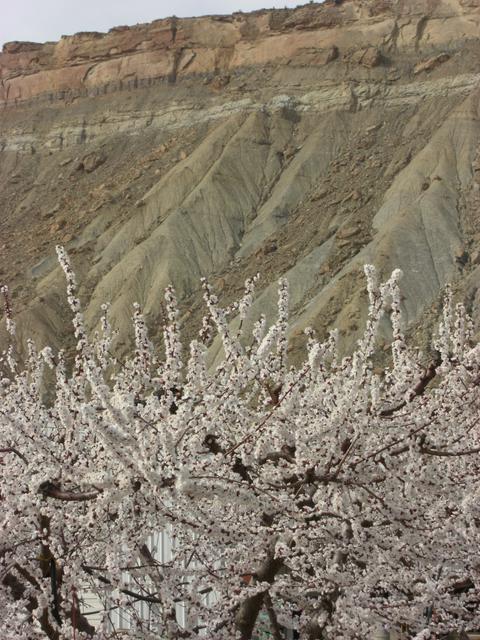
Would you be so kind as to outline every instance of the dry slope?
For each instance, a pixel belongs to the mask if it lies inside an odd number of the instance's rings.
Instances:
[[[153,334],[162,328],[162,288],[171,281],[179,293],[187,335],[193,331],[202,312],[198,279],[206,274],[227,301],[238,295],[245,278],[259,271],[261,295],[255,313],[274,311],[276,278],[286,273],[291,285],[293,355],[304,327],[311,324],[321,332],[336,323],[347,347],[357,335],[365,308],[362,264],[372,261],[384,275],[396,266],[404,269],[405,315],[412,330],[431,326],[445,285],[450,281],[477,314],[480,307],[480,38],[480,0],[347,0],[337,3],[309,4],[299,8],[180,20],[172,18],[130,28],[118,27],[105,34],[80,33],[53,43],[7,43],[0,55],[0,279],[12,285],[21,338],[32,334],[40,344],[64,345],[69,331],[63,281],[54,257],[54,244],[63,243],[72,255],[82,286],[89,326],[97,325],[101,303],[110,299],[121,350],[128,348],[132,303],[141,302]]]

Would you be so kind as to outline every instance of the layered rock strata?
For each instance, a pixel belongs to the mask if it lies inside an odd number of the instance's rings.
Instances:
[[[179,292],[186,335],[193,334],[202,314],[199,278],[208,275],[227,302],[237,296],[246,277],[260,271],[260,297],[255,313],[274,314],[276,278],[285,274],[290,282],[293,319],[292,359],[307,324],[322,332],[337,324],[346,350],[361,330],[366,305],[361,265],[372,261],[384,275],[397,266],[404,270],[405,310],[408,326],[428,328],[437,316],[439,301],[448,282],[476,311],[480,303],[480,219],[478,214],[480,126],[479,101],[479,0],[347,0],[337,3],[310,4],[296,9],[189,19],[171,18],[133,27],[116,27],[106,34],[80,33],[51,44],[8,43],[0,56],[0,251],[0,279],[13,285],[14,303],[20,316],[19,336],[33,335],[39,343],[65,344],[69,331],[62,276],[55,262],[54,245],[62,242],[70,252],[82,283],[88,326],[95,328],[103,301],[111,301],[112,320],[119,330],[118,349],[128,349],[133,302],[141,302],[153,333],[162,329],[162,288],[171,281]]]
[[[253,65],[290,64],[294,60],[311,65],[322,65],[340,56],[370,68],[382,65],[382,52],[402,52],[434,49],[440,47],[449,49],[460,41],[477,38],[480,24],[480,6],[476,0],[420,0],[372,0],[356,1],[348,0],[340,3],[310,4],[293,11],[281,10],[187,19],[168,18],[132,27],[114,27],[108,33],[84,32],[62,37],[61,41],[42,44],[16,42],[6,43],[0,56],[0,101],[5,105],[40,97],[56,97],[67,99],[82,95],[96,95],[116,89],[133,88],[162,78],[174,83],[179,78],[206,73],[232,73]],[[449,58],[445,52],[415,67],[415,73],[429,70]]]

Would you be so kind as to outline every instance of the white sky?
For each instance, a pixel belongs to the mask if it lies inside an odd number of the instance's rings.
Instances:
[[[59,39],[61,35],[69,35],[79,31],[105,31],[114,26],[131,25],[173,15],[180,16],[196,16],[210,14],[228,14],[238,10],[247,11],[263,8],[295,7],[299,4],[305,4],[308,0],[147,0],[0,0],[0,46],[6,42],[15,40],[41,42]]]

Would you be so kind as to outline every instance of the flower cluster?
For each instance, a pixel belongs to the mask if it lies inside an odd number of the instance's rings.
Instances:
[[[98,333],[91,338],[84,326],[73,270],[63,249],[58,254],[65,273],[78,350],[74,364],[47,349],[38,353],[31,344],[25,366],[12,363],[15,351],[9,348],[0,382],[0,460],[3,481],[0,490],[0,635],[3,640],[116,638],[115,617],[120,610],[130,621],[121,638],[168,639],[250,640],[261,621],[278,640],[289,627],[304,639],[365,639],[379,625],[404,632],[406,638],[439,638],[452,630],[480,628],[479,598],[480,450],[480,345],[473,345],[471,323],[462,305],[454,309],[449,295],[434,347],[438,356],[429,362],[407,344],[402,328],[398,270],[381,285],[372,267],[366,268],[370,309],[364,334],[351,355],[339,358],[334,333],[323,343],[309,329],[305,360],[297,369],[288,365],[288,286],[280,281],[278,319],[269,327],[262,316],[247,334],[244,320],[251,312],[255,280],[247,281],[244,298],[230,309],[221,309],[209,284],[203,283],[208,313],[198,338],[182,350],[175,294],[167,288],[163,358],[157,356],[138,305],[133,311],[134,349],[130,359],[120,364],[112,353],[113,336],[106,305]],[[379,323],[389,317],[392,335],[390,364],[380,371],[376,363]],[[207,357],[212,334],[221,338],[225,358],[216,368],[209,367]],[[94,594],[99,606],[95,625],[83,595]],[[169,553],[161,553],[149,542],[162,531]],[[9,306],[6,321],[13,326]]]

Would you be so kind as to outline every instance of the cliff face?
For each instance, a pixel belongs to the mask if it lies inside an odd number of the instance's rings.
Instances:
[[[477,0],[364,0],[309,5],[293,10],[262,11],[250,14],[239,13],[229,16],[183,19],[170,18],[132,27],[114,27],[108,34],[86,32],[64,37],[58,42],[42,44],[15,42],[6,44],[0,57],[0,100],[6,105],[42,96],[67,98],[97,95],[102,92],[145,85],[159,78],[167,78],[171,82],[196,74],[230,72],[257,65],[277,64],[287,65],[300,58],[303,64],[320,65],[342,52],[342,57],[361,47],[379,46],[388,51],[417,51],[421,48],[450,47],[461,40],[478,37],[480,10]],[[376,52],[359,53],[356,60],[371,67],[378,63]]]
[[[116,27],[106,34],[80,33],[51,44],[7,43],[0,55],[0,280],[13,284],[21,336],[32,335],[40,342],[61,345],[68,331],[63,282],[54,258],[54,244],[63,243],[71,253],[88,303],[85,316],[93,329],[98,320],[101,302],[111,300],[113,320],[120,330],[119,347],[127,347],[133,301],[141,302],[153,331],[158,330],[162,314],[162,287],[172,281],[181,297],[186,333],[193,331],[201,314],[199,277],[208,275],[227,301],[238,295],[244,278],[261,271],[259,311],[273,313],[276,278],[285,273],[290,281],[292,310],[296,320],[292,345],[307,324],[321,331],[337,323],[348,346],[361,328],[365,297],[361,265],[373,261],[383,274],[398,266],[404,270],[405,310],[410,327],[428,327],[438,312],[439,297],[449,281],[478,312],[480,276],[480,120],[479,116],[480,0],[347,0],[339,3],[309,4],[300,8],[190,19],[167,19],[133,27]]]

